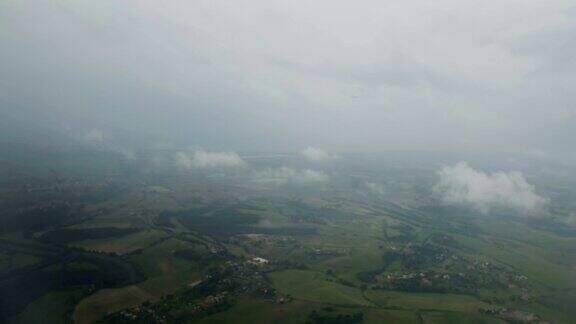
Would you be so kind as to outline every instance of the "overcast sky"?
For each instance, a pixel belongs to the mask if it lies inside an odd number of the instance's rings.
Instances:
[[[0,109],[19,123],[57,129],[74,134],[98,132],[107,140],[130,134],[146,141],[174,141],[206,148],[233,150],[298,150],[310,146],[334,151],[433,150],[532,151],[573,150],[576,134],[576,1],[544,0],[497,0],[489,1],[443,0],[392,1],[384,0],[317,0],[313,1],[273,0],[196,1],[190,0],[152,1],[112,0],[0,0]]]

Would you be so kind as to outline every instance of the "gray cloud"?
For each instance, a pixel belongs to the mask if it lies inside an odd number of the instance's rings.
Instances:
[[[504,208],[511,209],[524,214],[528,214],[537,211],[545,204],[547,200],[535,193],[534,186],[528,183],[520,171],[486,173],[472,168],[464,161],[452,166],[446,166],[438,172],[439,180],[435,186],[434,191],[441,199],[446,204],[468,205],[483,213],[488,213],[495,208]]]
[[[574,5],[572,1],[508,0],[485,2],[454,0],[402,2],[323,0],[306,3],[284,0],[195,1],[175,0],[159,7],[156,1],[73,0],[53,1],[35,0],[31,1],[5,1],[0,4],[0,95],[3,111],[11,108],[21,121],[32,120],[47,127],[67,124],[102,128],[115,134],[120,130],[180,143],[222,150],[296,150],[312,142],[331,151],[373,151],[389,149],[482,150],[523,150],[535,146],[559,150],[570,147],[570,139],[576,136],[574,101],[571,87],[576,81],[576,69],[573,63]],[[50,118],[36,121],[40,113]]]

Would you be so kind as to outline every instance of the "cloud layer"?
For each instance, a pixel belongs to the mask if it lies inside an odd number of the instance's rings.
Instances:
[[[300,150],[300,154],[306,161],[315,163],[326,162],[334,160],[337,157],[321,149],[312,147],[307,147],[307,148],[301,151]]]
[[[386,193],[386,191],[383,185],[373,182],[366,182],[364,185],[370,192],[379,196],[384,196]]]
[[[236,152],[209,152],[200,150],[193,153],[192,155],[186,152],[177,152],[174,157],[174,161],[178,166],[189,169],[194,168],[200,169],[219,168],[230,168],[241,167],[245,165],[244,161]]]
[[[318,171],[309,169],[298,170],[286,167],[282,167],[274,169],[268,169],[255,172],[253,176],[253,181],[266,184],[283,185],[289,184],[300,185],[306,185],[322,183],[329,180],[329,176],[322,171]]]
[[[98,143],[102,142],[106,139],[106,135],[105,134],[102,130],[98,129],[93,129],[85,133],[84,138],[85,140],[92,143]]]
[[[252,151],[293,151],[310,143],[336,151],[376,151],[388,149],[495,150],[535,148],[570,148],[576,135],[573,87],[576,82],[575,38],[576,20],[573,0],[502,0],[496,1],[448,0],[431,1],[329,0],[308,1],[274,0],[201,1],[172,0],[159,7],[158,1],[76,0],[0,1],[0,98],[3,112],[11,108],[15,119],[43,125],[67,123],[87,128],[102,128],[114,135],[120,130],[155,135],[191,146]]]
[[[546,202],[547,200],[535,193],[534,186],[528,183],[521,172],[514,171],[510,172],[499,172],[487,173],[471,168],[465,161],[452,166],[447,166],[438,172],[439,180],[434,188],[434,192],[439,195],[444,204],[468,205],[477,210],[486,214],[496,208],[507,208],[525,214],[539,210]]]

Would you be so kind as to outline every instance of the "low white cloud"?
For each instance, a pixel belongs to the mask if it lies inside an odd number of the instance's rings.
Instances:
[[[120,147],[113,150],[115,151],[119,154],[126,160],[131,160],[129,161],[136,160],[136,157],[137,159],[136,153],[134,150],[122,147]]]
[[[306,160],[309,162],[325,162],[333,160],[337,157],[336,156],[325,151],[321,149],[312,147],[307,147],[307,148],[301,151],[300,150],[300,155]]]
[[[241,157],[237,153],[233,152],[216,152],[196,151],[193,158],[192,162],[194,167],[201,168],[226,167],[236,167],[243,166],[245,163]]]
[[[99,143],[103,142],[106,138],[105,134],[102,130],[98,129],[93,129],[89,131],[84,135],[84,139],[89,142],[95,143]]]
[[[322,183],[329,180],[329,176],[323,172],[309,169],[299,170],[285,167],[275,169],[271,169],[255,172],[252,179],[256,182],[279,185],[292,184],[302,185],[309,184]]]
[[[496,208],[504,208],[511,209],[524,214],[530,213],[539,209],[545,204],[547,200],[535,193],[534,186],[528,183],[520,171],[486,173],[472,168],[465,162],[461,162],[455,165],[443,167],[438,173],[440,179],[434,188],[434,192],[439,195],[444,204],[468,205],[477,210],[485,214]]]
[[[176,150],[177,148],[178,147],[174,144],[169,142],[163,141],[159,141],[152,143],[151,148],[155,150]]]
[[[192,158],[188,153],[184,152],[176,152],[174,156],[174,161],[177,166],[188,169],[192,168]]]
[[[375,194],[381,196],[385,195],[386,191],[384,187],[381,185],[377,183],[371,182],[366,182],[365,185],[366,187],[370,192]]]
[[[245,165],[244,161],[236,152],[209,152],[200,150],[190,154],[186,152],[177,152],[174,156],[174,161],[178,166],[189,169],[192,168],[204,169],[211,168],[223,168],[240,167]]]

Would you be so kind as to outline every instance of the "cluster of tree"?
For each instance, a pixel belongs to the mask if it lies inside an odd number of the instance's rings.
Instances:
[[[218,254],[198,251],[193,249],[185,249],[183,250],[179,250],[174,253],[174,256],[192,261],[196,262],[201,265],[204,266],[208,265],[213,262],[226,259],[225,255]]]
[[[59,201],[42,204],[33,204],[25,208],[9,209],[3,209],[3,214],[0,218],[0,233],[5,233],[17,231],[31,231],[40,230],[47,227],[70,223],[87,217],[82,205],[72,205],[68,203]]]
[[[412,246],[409,250],[405,251],[400,255],[400,259],[402,263],[405,268],[413,270],[422,269],[431,265],[437,264],[445,260],[450,256],[450,252],[447,248],[428,243],[422,245]]]
[[[387,251],[383,256],[384,263],[383,266],[377,269],[368,271],[360,272],[356,274],[357,279],[365,283],[369,284],[373,284],[377,282],[376,276],[386,271],[391,264],[401,257],[401,253],[396,251]]]

